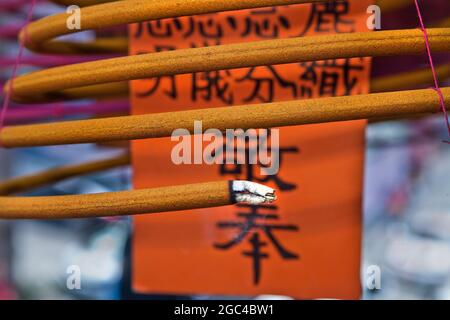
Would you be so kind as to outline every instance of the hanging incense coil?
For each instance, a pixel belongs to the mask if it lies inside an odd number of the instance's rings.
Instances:
[[[15,79],[11,96],[13,101],[27,103],[100,97],[108,95],[113,91],[117,96],[128,93],[127,81],[161,76],[246,67],[343,58],[422,54],[426,51],[422,30],[414,29],[332,35],[283,39],[145,54],[70,65],[29,73]],[[340,97],[196,110],[148,115],[61,122],[3,128],[0,132],[0,144],[5,147],[18,147],[112,141],[161,137],[169,136],[175,128],[185,127],[191,130],[195,120],[203,120],[204,128],[266,128],[359,119],[385,118],[438,112],[440,99],[432,89]],[[0,197],[1,217],[18,218],[68,218],[106,215],[112,210],[119,214],[133,214],[187,209],[230,204],[236,200],[228,182],[209,183],[96,195],[34,198]],[[302,3],[321,2],[312,0],[294,1],[260,0],[256,1],[192,0],[181,2],[169,0],[148,1],[128,0],[100,4],[82,8],[83,30],[96,30],[112,26],[151,20],[223,11]],[[68,54],[77,53],[127,52],[127,42],[123,39],[99,39],[92,43],[71,43],[53,39],[79,30],[67,30],[65,13],[42,19],[29,25],[20,35],[26,47],[37,52]],[[436,52],[450,52],[450,28],[428,29],[431,49]],[[450,103],[450,88],[443,88],[445,103]],[[274,201],[273,196],[255,195],[262,201]],[[95,1],[80,1],[79,5],[90,5]],[[163,198],[160,202],[154,201],[155,197]]]

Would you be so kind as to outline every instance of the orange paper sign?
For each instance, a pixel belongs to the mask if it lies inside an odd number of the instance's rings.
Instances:
[[[365,121],[348,122],[280,128],[280,170],[276,175],[262,176],[258,164],[192,164],[175,165],[170,156],[176,143],[168,138],[134,141],[132,145],[135,188],[141,188],[209,181],[238,179],[255,181],[277,189],[278,199],[273,205],[254,206],[242,205],[140,216],[135,217],[133,247],[133,287],[141,293],[242,295],[278,294],[301,298],[358,298],[360,294],[361,204]],[[317,97],[367,93],[371,59],[356,58],[191,74],[133,81],[131,95],[134,114],[150,113]],[[356,1],[298,5],[220,13],[141,23],[130,27],[131,54],[286,37],[347,32],[366,31],[367,7],[372,1]]]

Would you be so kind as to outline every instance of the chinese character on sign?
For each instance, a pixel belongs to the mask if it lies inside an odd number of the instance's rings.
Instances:
[[[349,15],[349,4],[347,0],[341,1],[337,0],[337,1],[322,3],[316,3],[312,5],[308,20],[303,30],[299,36],[302,36],[308,33],[313,28],[315,33],[341,33],[354,32],[354,21],[345,17]]]
[[[249,244],[249,249],[242,252],[243,256],[247,257],[252,259],[253,271],[253,284],[258,285],[261,279],[262,261],[270,258],[267,249],[269,245],[274,247],[279,255],[284,260],[294,260],[299,259],[299,255],[283,246],[275,233],[276,231],[283,232],[297,232],[299,229],[298,225],[281,223],[281,217],[278,211],[278,207],[273,205],[261,205],[257,206],[241,204],[237,206],[239,210],[236,214],[236,219],[225,221],[221,221],[217,223],[217,228],[224,230],[228,229],[237,230],[237,235],[227,242],[223,243],[215,243],[214,247],[220,250],[228,250],[240,244],[245,241]],[[250,154],[247,142],[245,149],[241,150],[235,150],[235,152],[242,151],[245,155],[245,159],[244,164],[221,164],[220,169],[220,175],[233,175],[237,177],[245,177],[244,179],[250,181],[257,181],[263,183],[272,182],[276,184],[279,191],[283,192],[295,190],[297,188],[296,184],[290,183],[281,179],[278,174],[270,175],[262,177],[256,175],[255,170],[262,164],[250,164]],[[280,169],[282,164],[282,155],[286,153],[298,153],[299,149],[296,147],[284,148],[279,149],[279,163]],[[268,144],[267,139],[259,139],[257,147],[261,148],[263,144]],[[262,214],[260,211],[267,212]]]
[[[291,224],[286,224],[276,223],[281,217],[276,213],[277,207],[272,205],[259,206],[245,205],[237,205],[239,207],[247,210],[237,212],[237,220],[229,221],[224,221],[218,222],[217,227],[220,229],[238,229],[237,236],[225,243],[215,243],[214,247],[221,250],[227,250],[242,243],[246,239],[251,248],[243,251],[243,255],[252,259],[253,269],[253,282],[256,286],[260,282],[262,265],[262,260],[270,258],[268,253],[264,249],[271,245],[275,248],[280,257],[285,260],[299,259],[299,255],[289,250],[282,245],[275,234],[276,231],[295,232],[299,230],[298,226]],[[260,213],[260,209],[270,211],[266,214]]]

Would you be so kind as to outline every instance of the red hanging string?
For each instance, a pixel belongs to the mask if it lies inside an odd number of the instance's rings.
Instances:
[[[434,63],[431,51],[431,48],[428,35],[424,24],[423,19],[419,5],[418,0],[414,0],[418,16],[420,23],[420,28],[423,32],[426,46],[427,53],[433,76],[434,80],[434,89],[437,93],[439,97],[440,104],[440,108],[444,115],[449,136],[450,136],[450,125],[448,113],[446,108],[443,94],[439,86],[439,83]],[[443,142],[450,144],[450,141],[444,140]]]
[[[25,40],[27,37],[26,32],[26,28],[25,31],[24,36],[21,40],[19,44],[19,49],[13,69],[11,78],[9,82],[7,90],[6,90],[2,109],[0,115],[0,132],[4,126],[4,122],[9,105],[13,88],[13,82],[17,75],[18,68],[23,55],[24,50],[25,46]],[[29,9],[26,22],[24,26],[25,28],[31,22],[34,8],[37,0],[31,0],[30,8]]]

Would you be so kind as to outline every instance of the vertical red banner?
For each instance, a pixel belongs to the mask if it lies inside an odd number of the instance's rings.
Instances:
[[[262,176],[258,165],[243,164],[223,165],[175,165],[170,157],[175,143],[168,138],[134,141],[132,145],[135,188],[151,187],[218,180],[242,179],[263,183],[277,189],[279,199],[273,205],[253,206],[244,205],[139,216],[135,218],[133,246],[133,286],[137,291],[146,293],[243,295],[278,294],[301,298],[358,298],[360,294],[361,207],[364,152],[365,121],[347,122],[280,128],[280,171],[274,176]],[[131,97],[134,114],[140,114],[296,99],[368,93],[370,58],[354,58],[271,66],[163,77],[131,82]],[[130,26],[130,54],[288,37],[366,31],[367,7],[373,2],[368,0],[296,5],[228,12],[142,23]]]

